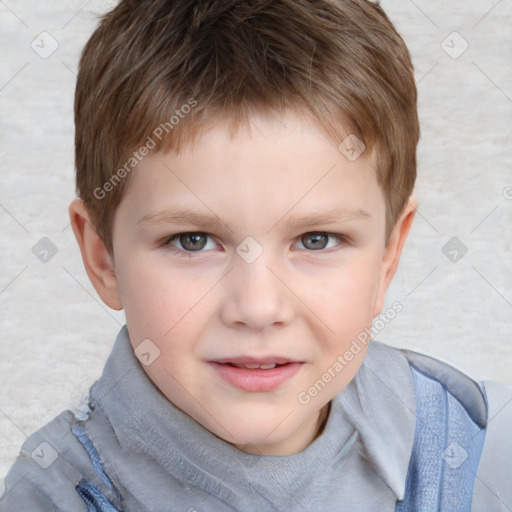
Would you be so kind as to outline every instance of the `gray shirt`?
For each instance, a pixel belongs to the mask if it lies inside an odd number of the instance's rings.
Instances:
[[[171,404],[148,378],[132,350],[126,325],[119,334],[101,377],[90,390],[92,411],[87,411],[81,424],[99,453],[105,470],[122,496],[122,507],[125,512],[167,511],[200,512],[244,511],[339,511],[378,512],[395,511],[396,501],[403,498],[407,473],[414,439],[416,403],[414,385],[408,361],[400,351],[377,342],[371,342],[363,364],[351,383],[333,399],[331,411],[322,434],[302,452],[288,456],[260,456],[242,452],[210,432]],[[87,507],[74,488],[84,476],[108,496],[113,494],[92,469],[88,454],[70,430],[77,418],[69,411],[65,411],[24,443],[20,456],[8,474],[4,498],[0,503],[0,512],[41,511],[86,511]],[[512,407],[508,407],[485,445],[496,445],[489,454],[487,446],[478,472],[472,511],[498,511],[512,503],[512,436],[502,434],[512,432]],[[505,407],[512,404],[512,392],[508,386],[499,385],[495,394],[501,397],[492,407]],[[502,460],[501,476],[495,474],[496,460]]]

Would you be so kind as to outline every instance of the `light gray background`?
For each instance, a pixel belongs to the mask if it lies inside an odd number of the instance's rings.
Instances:
[[[381,3],[411,49],[417,78],[422,136],[419,148],[419,176],[415,192],[421,205],[398,273],[388,295],[388,305],[400,300],[403,310],[376,338],[397,346],[423,351],[449,361],[477,378],[500,380],[512,384],[512,274],[511,270],[512,216],[512,0],[444,1],[385,0]],[[98,377],[124,319],[123,313],[112,311],[101,302],[87,278],[68,218],[67,208],[74,195],[73,130],[72,109],[76,70],[80,51],[95,27],[97,16],[115,3],[102,1],[0,0],[1,51],[0,62],[1,169],[0,182],[0,476],[5,474],[27,436],[66,408],[73,409]],[[43,237],[48,237],[59,251],[45,263],[36,258],[31,249]],[[455,236],[468,248],[463,258],[459,247],[454,263],[441,250]],[[41,52],[50,50],[51,38],[40,33],[47,31],[59,46],[46,60],[32,49],[31,43]]]

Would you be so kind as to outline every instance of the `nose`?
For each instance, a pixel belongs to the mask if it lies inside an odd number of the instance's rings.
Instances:
[[[264,253],[255,261],[248,263],[238,256],[235,258],[233,270],[226,276],[224,301],[222,305],[221,314],[222,321],[231,327],[244,327],[260,331],[272,326],[282,326],[291,322],[294,316],[293,301],[293,294],[290,289],[278,266]]]

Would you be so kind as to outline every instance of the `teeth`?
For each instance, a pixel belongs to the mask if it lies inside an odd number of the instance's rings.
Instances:
[[[264,365],[252,364],[236,364],[236,366],[240,368],[255,369],[262,369],[266,370],[275,368],[277,365],[276,363],[273,363]]]

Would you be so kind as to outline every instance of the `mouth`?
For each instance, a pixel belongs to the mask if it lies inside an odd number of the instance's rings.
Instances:
[[[227,363],[221,363],[219,364],[224,364],[230,366],[232,366],[237,368],[254,369],[259,369],[266,370],[273,369],[277,367],[282,366],[285,364],[290,364],[288,363],[277,364],[279,363],[257,364],[245,363],[237,364],[229,362]]]
[[[231,385],[244,391],[261,392],[274,390],[290,379],[302,368],[303,362],[289,360],[279,357],[273,358],[269,357],[264,359],[243,358],[223,359],[212,361],[207,361],[209,365],[219,377]]]

